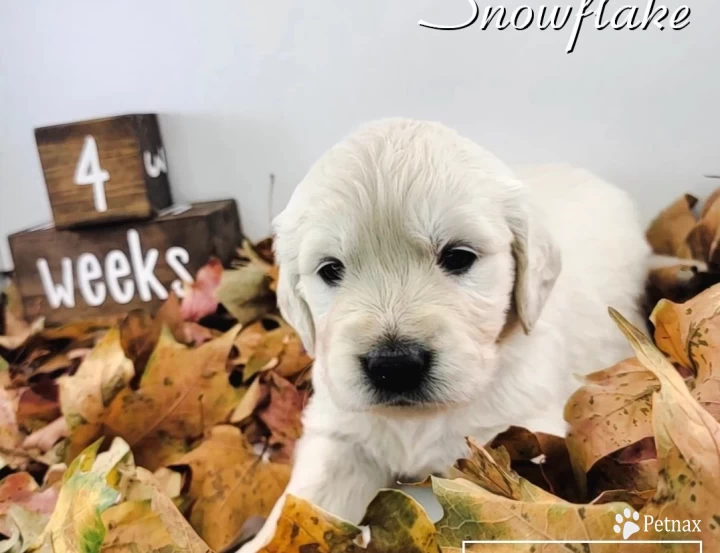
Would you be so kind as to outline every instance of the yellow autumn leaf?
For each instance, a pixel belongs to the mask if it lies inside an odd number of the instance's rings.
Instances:
[[[136,390],[126,386],[114,397],[101,416],[101,422],[87,430],[87,426],[76,427],[70,440],[76,448],[88,440],[95,439],[100,432],[109,437],[119,436],[129,443],[134,452],[137,464],[153,470],[176,460],[188,450],[188,444],[204,435],[205,431],[228,419],[245,390],[229,385],[226,364],[235,338],[240,328],[239,324],[222,336],[193,349],[176,341],[171,332],[165,327],[149,360]]]
[[[134,375],[133,363],[126,357],[121,344],[119,327],[112,327],[83,361],[74,375],[60,377],[59,382],[61,408],[71,434],[70,456],[72,457],[97,438],[101,430],[107,407],[119,392],[127,385]]]
[[[397,490],[382,490],[371,502],[359,527],[336,517],[297,497],[289,496],[285,500],[274,537],[268,545],[261,549],[261,553],[357,553],[361,551],[368,553],[438,553],[434,527],[422,506],[409,496]]]
[[[43,533],[29,550],[34,551],[49,551],[53,553],[98,553],[105,536],[105,528],[100,517],[104,511],[121,500],[121,493],[109,485],[107,481],[108,474],[98,471],[93,471],[93,466],[97,458],[97,452],[100,446],[99,440],[80,454],[66,472],[55,509]],[[110,467],[108,473],[115,468]]]
[[[653,539],[701,539],[709,552],[720,549],[720,425],[697,401],[688,389],[683,378],[646,336],[633,326],[617,312],[611,309],[611,316],[628,339],[640,362],[656,375],[662,385],[653,402],[653,420],[660,475],[656,495],[641,513],[654,519],[699,520],[700,533],[671,530],[664,526],[661,532],[651,527]],[[688,551],[679,546],[676,551]]]
[[[715,334],[709,331],[710,326],[716,332],[720,321],[716,316],[720,313],[720,283],[706,290],[683,304],[677,304],[667,300],[660,300],[652,311],[650,318],[655,328],[654,338],[658,348],[667,355],[670,360],[693,372],[702,381],[711,370],[710,365],[720,363],[720,341],[715,338]],[[707,359],[702,359],[702,355],[707,355]]]
[[[625,360],[612,367],[587,376],[583,385],[568,400],[564,413],[568,425],[567,446],[578,481],[585,482],[587,472],[600,460],[617,451],[652,436],[651,416],[652,410],[652,395],[659,387],[659,383],[652,373],[634,358]]]
[[[106,510],[101,516],[107,532],[100,551],[110,553],[211,553],[211,550],[193,530],[169,497],[165,494],[152,474],[141,468],[137,468],[134,476],[135,484],[143,487],[149,492],[147,499],[123,502]]]
[[[193,503],[189,516],[190,523],[198,533],[213,549],[222,550],[236,541],[244,523],[252,516],[267,517],[286,486],[290,475],[290,466],[265,460],[255,455],[240,430],[232,426],[226,425],[215,427],[208,438],[198,447],[174,463],[173,467],[188,466],[192,472],[188,496]]]

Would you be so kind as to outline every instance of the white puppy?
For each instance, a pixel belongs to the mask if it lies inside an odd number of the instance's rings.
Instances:
[[[276,252],[280,270],[278,294],[282,314],[297,330],[308,351],[314,354],[313,380],[314,394],[304,414],[304,435],[298,444],[294,468],[287,491],[357,524],[379,488],[392,486],[399,476],[418,478],[444,471],[466,453],[466,435],[486,441],[512,424],[563,435],[563,404],[579,384],[574,376],[604,368],[632,354],[606,312],[612,305],[637,325],[643,325],[639,310],[649,252],[629,195],[585,172],[562,165],[515,173],[474,142],[437,123],[392,119],[368,124],[325,154],[296,189],[286,209],[276,218]],[[256,551],[270,540],[284,499],[280,499],[260,534],[240,551]]]

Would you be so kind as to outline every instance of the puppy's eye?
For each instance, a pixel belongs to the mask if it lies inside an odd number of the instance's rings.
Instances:
[[[318,274],[328,286],[335,286],[342,280],[344,273],[344,266],[338,259],[329,259],[318,270]]]
[[[477,259],[477,255],[470,250],[454,247],[456,248],[446,248],[441,253],[438,262],[441,267],[450,274],[459,275],[466,273],[470,269]]]

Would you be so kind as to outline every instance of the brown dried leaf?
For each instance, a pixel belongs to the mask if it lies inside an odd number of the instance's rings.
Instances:
[[[119,325],[120,342],[125,356],[133,363],[134,373],[132,380],[136,383],[141,377],[145,370],[147,363],[159,340],[162,326],[144,310],[132,310]]]
[[[63,376],[59,380],[61,407],[71,433],[69,454],[71,459],[96,439],[101,431],[106,409],[121,390],[127,386],[134,375],[134,369],[131,361],[126,357],[121,344],[119,328],[112,328],[87,356],[73,376]]]
[[[715,420],[720,422],[720,374],[715,373],[695,388],[692,393],[694,397],[698,402]]]
[[[300,391],[292,384],[274,372],[269,372],[268,384],[270,391],[270,402],[255,413],[270,431],[269,443],[274,449],[272,457],[275,461],[290,463],[292,458],[295,444],[302,434],[302,424],[301,415],[305,404],[306,394]]]
[[[276,373],[285,378],[291,378],[303,371],[309,371],[312,363],[312,359],[305,350],[300,339],[294,331],[288,325],[289,332],[285,335],[284,342],[284,348],[279,357],[279,364],[273,369]]]
[[[405,494],[396,490],[382,490],[371,502],[360,525],[367,528],[370,539],[368,544],[361,528],[335,517],[303,500],[292,496],[286,498],[274,537],[268,545],[261,549],[260,553],[359,553],[365,551],[369,553],[438,553],[438,548],[434,527],[421,505]]]
[[[241,432],[233,426],[219,426],[212,429],[210,436],[201,445],[178,460],[172,467],[189,466],[191,473],[189,496],[194,501],[189,517],[190,522],[198,533],[213,549],[221,550],[235,542],[245,521],[252,516],[268,516],[274,504],[282,493],[289,479],[290,466],[269,462],[255,455]]]
[[[112,507],[102,513],[102,520],[107,532],[100,551],[108,553],[158,553],[211,553],[210,549],[192,529],[152,474],[141,468],[136,468],[135,481],[150,490],[150,498],[142,500],[128,501]]]
[[[567,447],[578,479],[582,484],[584,476],[600,459],[646,438],[652,436],[651,414],[653,393],[659,388],[659,381],[637,359],[633,358],[621,362],[612,367],[587,376],[585,384],[572,395],[565,406],[565,419],[569,425]]]
[[[58,393],[58,387],[55,381],[45,379],[30,387],[19,392],[17,411],[17,420],[20,427],[26,432],[30,432],[34,431],[56,419],[61,415]]]
[[[433,478],[433,491],[444,509],[444,517],[436,524],[439,545],[443,548],[455,548],[460,552],[464,540],[495,540],[499,537],[504,540],[607,540],[618,539],[613,531],[615,516],[628,506],[623,503],[614,503],[599,505],[577,505],[560,500],[546,501],[547,494],[538,488],[533,491],[540,501],[526,500],[520,501],[497,495],[465,479],[448,480]],[[614,546],[592,545],[592,553],[615,553],[618,549]],[[548,552],[556,550],[547,548]]]
[[[720,361],[720,340],[717,338],[720,322],[720,285],[715,285],[692,299],[682,304],[676,304],[666,300],[659,302],[651,314],[651,320],[655,326],[655,343],[671,362],[680,365],[697,377],[699,382],[708,378]]]
[[[687,237],[687,242],[694,258],[716,265],[720,262],[720,257],[717,250],[720,227],[720,204],[717,200],[720,196],[720,189],[718,189],[708,198],[703,206],[700,219]]]
[[[658,477],[658,465],[655,452],[653,447],[652,452],[653,458],[641,458],[627,460],[623,459],[624,449],[598,461],[590,470],[587,475],[587,498],[595,498],[608,491],[617,490],[624,490],[641,494],[652,492],[656,489]]]
[[[495,448],[503,447],[507,450],[511,460],[511,468],[522,477],[546,491],[567,501],[578,502],[583,498],[575,480],[565,438],[542,433],[534,433],[526,429],[518,427],[511,427],[506,431],[500,434],[490,442],[490,447]]]
[[[661,383],[661,388],[654,398],[653,407],[653,423],[658,454],[659,479],[657,492],[652,501],[643,511],[643,515],[650,515],[656,519],[665,518],[682,520],[695,519],[700,521],[703,543],[710,552],[720,548],[720,527],[712,517],[720,514],[720,425],[693,397],[682,378],[652,342],[615,311],[611,309],[611,315],[628,339],[641,363],[654,373]],[[644,539],[683,539],[685,534],[665,531],[660,536],[643,536]]]
[[[247,256],[255,262],[259,262],[268,266],[273,266],[274,262],[273,241],[273,237],[268,237],[251,246],[246,240],[243,244],[240,254]]]
[[[691,265],[674,265],[654,269],[649,272],[645,292],[646,296],[645,301],[646,312],[648,316],[659,302],[664,299],[676,303],[684,303],[709,288],[720,283],[720,274],[701,270]]]
[[[256,378],[251,384],[237,406],[230,418],[230,423],[241,423],[251,417],[255,412],[261,402],[265,400],[270,393],[269,386],[262,382],[262,378]]]
[[[107,331],[108,327],[105,320],[83,320],[55,328],[49,328],[33,334],[19,347],[10,353],[7,359],[11,364],[11,374],[14,386],[26,386],[39,376],[49,372],[45,363],[50,363],[55,355],[59,353],[65,353],[69,359],[71,352],[80,348],[91,347],[95,345]],[[64,367],[54,367],[50,365],[51,373]]]
[[[471,454],[469,458],[457,460],[456,467],[459,472],[458,477],[467,479],[493,494],[514,500],[521,501],[539,502],[543,501],[556,502],[563,500],[534,485],[517,474],[510,468],[511,458],[504,446],[497,449],[483,447],[473,439],[469,437],[468,442]]]
[[[17,398],[14,392],[0,388],[0,469],[9,466],[15,469],[25,468],[27,461],[27,457],[17,454],[22,442],[22,435],[17,424],[16,411]]]
[[[603,492],[590,503],[594,505],[598,505],[621,502],[626,503],[633,507],[636,511],[640,511],[652,499],[655,494],[655,489],[651,489],[643,492],[637,492],[626,490],[611,490]]]
[[[247,264],[235,269],[225,270],[222,275],[222,279],[216,291],[216,296],[218,300],[227,310],[233,316],[242,324],[248,323],[272,311],[275,307],[275,296],[269,288],[270,278],[268,274],[270,265],[261,259],[254,251],[248,242],[244,242],[243,249],[238,252],[248,260]]]
[[[269,287],[273,292],[277,292],[277,284],[279,277],[279,267],[276,265],[274,265],[269,269],[268,274],[271,280],[270,281]]]
[[[197,348],[191,349],[175,341],[169,331],[163,331],[136,391],[127,387],[121,390],[107,407],[102,417],[102,428],[105,435],[122,437],[133,449],[138,465],[154,470],[179,458],[187,451],[190,442],[203,436],[206,430],[227,420],[245,390],[230,386],[226,369],[228,356],[239,329],[239,324],[222,336]]]
[[[31,337],[42,331],[45,323],[44,318],[37,319],[30,325],[22,321],[15,320],[9,311],[6,315],[6,324],[11,334],[0,336],[0,347],[10,350],[15,350],[22,347],[29,341]]]
[[[696,218],[693,212],[693,208],[697,202],[697,198],[687,193],[661,212],[652,222],[647,230],[646,237],[655,253],[683,258],[693,258],[686,240],[688,235],[696,225]]]

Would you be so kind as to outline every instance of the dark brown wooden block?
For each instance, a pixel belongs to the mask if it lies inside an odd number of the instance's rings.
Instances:
[[[34,130],[56,227],[60,229],[111,221],[115,222],[150,218],[154,213],[172,204],[165,153],[156,116],[152,114],[113,117],[41,128]]]
[[[237,208],[233,200],[197,204],[173,210],[150,221],[74,230],[58,230],[54,228],[36,228],[10,235],[9,242],[15,265],[15,278],[28,316],[44,315],[49,323],[62,323],[75,319],[120,314],[142,306],[154,311],[172,291],[182,295],[182,281],[192,280],[197,270],[214,255],[227,264],[242,241]]]

